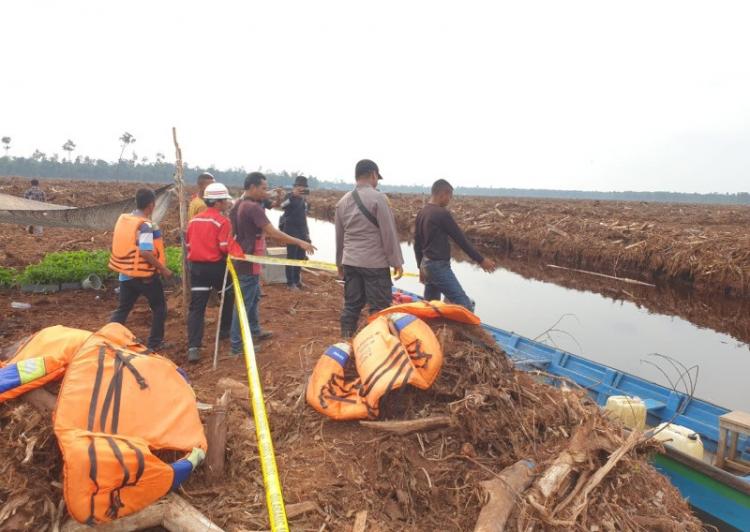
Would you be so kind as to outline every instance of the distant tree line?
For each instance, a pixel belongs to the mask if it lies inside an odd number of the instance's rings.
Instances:
[[[91,180],[104,181],[116,180],[123,181],[163,183],[172,182],[175,169],[174,164],[166,162],[163,154],[157,153],[154,161],[149,161],[146,157],[140,158],[134,153],[132,157],[114,162],[82,156],[62,158],[56,153],[49,156],[37,149],[30,157],[0,157],[0,175],[9,176]],[[184,162],[184,176],[187,183],[192,184],[201,172],[210,172],[219,182],[236,187],[241,187],[249,170],[242,168],[223,170],[212,167],[191,166]],[[298,172],[286,172],[263,171],[272,186],[291,187]],[[313,176],[308,176],[308,182],[312,188],[322,188],[321,182]],[[73,150],[75,146],[66,143]]]
[[[62,146],[68,156],[61,158],[56,152],[50,156],[38,150],[29,157],[11,157],[7,155],[10,137],[1,138],[6,155],[0,158],[0,176],[38,177],[106,181],[110,180],[161,183],[172,182],[175,165],[166,161],[163,154],[157,153],[152,161],[133,152],[129,158],[124,158],[126,148],[135,142],[135,138],[127,132],[120,139],[122,147],[119,161],[110,162],[81,155],[71,156],[77,145],[70,139]],[[593,191],[479,187],[464,187],[458,186],[455,193],[462,195],[539,198],[690,203],[750,204],[750,194],[746,192],[734,193],[711,193],[705,194],[673,192],[615,191],[605,192]],[[241,187],[249,170],[240,167],[223,170],[212,167],[191,166],[184,162],[184,173],[187,183],[192,184],[201,172],[211,172],[219,182],[235,187]],[[290,187],[299,172],[260,170],[268,177],[270,186]],[[313,176],[307,176],[310,187],[337,190],[351,190],[354,181],[322,181]],[[429,193],[429,187],[417,185],[393,185],[383,184],[380,188],[386,192],[425,194]]]

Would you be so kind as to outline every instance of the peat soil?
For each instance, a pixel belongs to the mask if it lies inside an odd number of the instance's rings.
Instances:
[[[549,499],[533,498],[520,501],[510,520],[513,528],[604,530],[697,530],[701,527],[675,489],[645,461],[656,446],[645,443],[628,453],[580,505],[575,497],[613,451],[627,442],[623,431],[603,416],[583,392],[554,389],[528,375],[513,371],[503,353],[477,332],[450,325],[434,325],[447,357],[442,372],[432,389],[426,392],[409,389],[395,393],[383,406],[384,418],[408,419],[438,414],[450,415],[457,421],[453,427],[405,436],[388,435],[362,427],[354,422],[336,422],[323,417],[305,405],[304,391],[308,375],[325,347],[339,340],[338,321],[342,291],[331,275],[305,276],[306,290],[293,292],[280,285],[265,286],[261,306],[261,325],[276,335],[262,344],[257,356],[286,504],[312,501],[312,510],[290,519],[293,530],[345,530],[351,528],[357,511],[368,510],[368,530],[470,530],[485,499],[480,484],[517,460],[532,457],[542,472],[565,450],[581,458],[569,480]],[[0,505],[15,509],[14,526],[48,530],[65,520],[60,481],[61,462],[49,422],[18,400],[0,406]],[[200,470],[179,490],[181,495],[226,530],[266,530],[268,523],[253,424],[244,401],[233,401],[230,405],[226,476],[211,484]],[[104,324],[117,301],[113,282],[101,291],[78,291],[25,297],[33,306],[28,310],[8,310],[17,292],[0,291],[0,345],[13,342],[43,327],[58,324],[95,330]],[[174,347],[162,353],[187,369],[199,401],[213,403],[223,392],[217,381],[227,377],[243,382],[245,375],[244,361],[228,356],[228,341],[221,342],[219,369],[212,370],[210,355],[217,310],[213,305],[208,312],[202,361],[187,365],[184,317],[181,294],[170,291],[167,339]],[[144,302],[139,302],[127,324],[140,338],[148,335],[150,315]]]

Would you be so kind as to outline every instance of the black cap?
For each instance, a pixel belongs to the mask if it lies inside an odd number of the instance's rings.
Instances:
[[[306,177],[301,175],[297,175],[295,179],[293,186],[299,186],[308,187],[308,181]]]
[[[379,171],[377,164],[371,160],[367,159],[364,159],[359,161],[356,165],[355,170],[355,178],[368,174],[372,172],[376,172],[379,180],[383,178]]]

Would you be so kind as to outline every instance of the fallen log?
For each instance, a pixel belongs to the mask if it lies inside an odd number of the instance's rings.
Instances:
[[[160,526],[172,532],[182,531],[187,532],[224,532],[221,528],[216,525],[198,510],[187,502],[181,497],[172,493],[144,509],[135,513],[110,522],[93,527],[70,520],[63,525],[61,532],[88,532],[92,531],[107,532],[123,532],[146,529]]]
[[[227,432],[227,410],[231,394],[229,390],[225,390],[224,394],[219,398],[214,406],[206,424],[206,434],[208,447],[205,464],[207,471],[207,477],[212,482],[223,478],[224,472]]]
[[[499,472],[498,477],[479,483],[488,495],[489,499],[480,512],[473,532],[501,532],[505,529],[505,525],[520,496],[528,487],[531,483],[534,463],[528,460],[521,460]]]
[[[360,421],[360,425],[376,430],[402,435],[418,432],[427,431],[452,425],[452,418],[449,416],[432,416],[430,417],[412,420],[392,421]]]

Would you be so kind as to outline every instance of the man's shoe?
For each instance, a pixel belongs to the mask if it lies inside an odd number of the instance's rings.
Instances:
[[[188,351],[187,358],[188,362],[194,363],[199,361],[200,359],[200,348],[196,347],[192,347],[188,349]]]
[[[157,352],[165,351],[173,349],[175,347],[175,343],[173,342],[163,342],[158,345],[159,346],[153,347],[149,347],[152,351]]]
[[[244,356],[244,352],[242,349],[238,350],[232,349],[230,355],[232,357],[242,357]],[[261,347],[257,344],[253,344],[253,349],[255,353],[258,353],[261,349]]]
[[[268,339],[274,336],[272,331],[265,330],[261,330],[258,334],[253,335],[255,339],[259,341]]]
[[[296,291],[300,290],[300,287],[297,285],[287,285],[287,289],[292,291]]]

